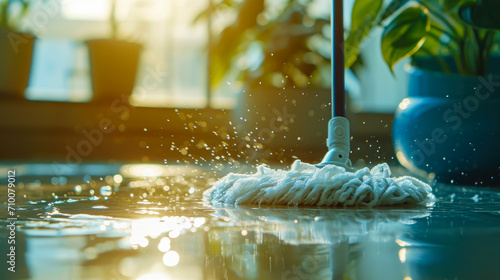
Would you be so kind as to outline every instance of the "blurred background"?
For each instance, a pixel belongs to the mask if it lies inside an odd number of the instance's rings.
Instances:
[[[269,1],[261,0],[170,0],[44,0],[20,1],[1,1],[6,22],[0,56],[6,69],[0,71],[6,78],[0,84],[0,127],[3,136],[0,140],[0,153],[2,162],[49,162],[59,164],[77,164],[83,162],[201,163],[214,161],[259,163],[264,162],[290,163],[297,158],[312,162],[320,161],[326,151],[327,122],[330,117],[330,0]],[[397,65],[394,77],[380,55],[380,31],[377,27],[362,45],[360,57],[351,70],[347,71],[348,117],[352,123],[352,158],[366,162],[395,161],[390,138],[393,112],[406,94],[406,76],[402,69],[404,62]],[[347,0],[345,4],[345,25],[349,26],[353,1]]]
[[[256,164],[265,163],[280,168],[298,159],[311,163],[320,162],[326,152],[327,124],[331,116],[331,28],[330,24],[331,0],[0,0],[0,180],[16,181],[15,212],[17,216],[17,279],[188,279],[278,279],[314,257],[316,261],[308,279],[326,279],[342,273],[341,279],[463,279],[493,279],[498,274],[499,192],[484,188],[433,185],[437,203],[417,209],[373,209],[243,208],[217,208],[202,201],[202,193],[224,174],[254,172]],[[426,180],[435,178],[455,185],[465,178],[469,184],[482,185],[485,179],[498,180],[500,149],[491,149],[498,141],[500,99],[494,96],[480,105],[470,98],[478,85],[477,76],[446,78],[452,86],[420,81],[413,88],[425,96],[424,100],[407,100],[409,84],[406,58],[391,71],[381,55],[382,26],[374,23],[377,16],[391,14],[408,1],[344,0],[344,26],[359,44],[360,54],[346,72],[347,111],[351,132],[351,159],[356,168],[388,161],[396,176],[409,173],[396,163],[392,134],[395,109],[407,112],[394,136],[404,138],[409,157],[398,151],[399,159],[407,168],[413,152],[421,152],[420,165]],[[476,38],[459,48],[462,59],[475,61],[474,51],[498,51],[499,47],[479,48],[478,44],[496,36],[491,30],[474,30],[458,17],[458,1],[418,1],[439,6],[432,13],[435,41],[429,40],[430,49],[447,58],[452,40],[444,34],[447,28],[460,30],[458,40]],[[414,40],[413,24],[427,32],[429,20],[427,7],[409,7],[396,34],[422,47],[422,40]],[[443,113],[468,97],[471,116],[449,122]],[[358,23],[371,25],[349,31],[354,2],[359,3]],[[11,208],[12,190],[4,183],[4,209]],[[498,19],[496,13],[479,14],[478,19]],[[446,11],[450,19],[450,26],[438,20]],[[6,264],[8,254],[2,253],[0,263]],[[0,240],[13,233],[2,230]],[[4,226],[6,230],[8,212],[4,210]],[[421,108],[432,110],[423,118]],[[425,95],[431,90],[443,95]],[[500,10],[482,7],[488,12]]]

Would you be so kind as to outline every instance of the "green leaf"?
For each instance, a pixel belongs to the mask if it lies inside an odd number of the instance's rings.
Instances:
[[[382,15],[379,22],[381,22],[383,21],[392,15],[397,11],[403,6],[410,1],[408,0],[394,0],[389,3],[389,4],[382,14]]]
[[[402,59],[410,56],[419,50],[425,41],[427,32],[430,30],[431,24],[430,16],[428,10],[424,7],[417,4],[407,8],[397,15],[385,28],[382,37],[382,54],[385,61],[392,71],[395,64]]]
[[[443,11],[447,12],[452,10],[464,4],[469,3],[474,3],[477,1],[473,0],[440,0],[440,2],[443,8]]]
[[[498,16],[498,12],[500,8],[500,1],[496,0],[484,0],[477,2],[468,2],[461,6],[459,10],[459,14],[462,20],[471,25],[475,27],[500,30],[500,20]]]
[[[0,26],[4,27],[4,26],[6,27],[8,23],[7,14],[7,2],[0,2]]]
[[[351,17],[352,21],[349,35],[346,40],[344,45],[345,51],[345,67],[348,68],[356,61],[359,51],[359,46],[369,33],[372,28],[382,6],[383,0],[357,0],[354,4]]]
[[[457,6],[463,0],[441,0],[442,5],[444,10],[447,11],[451,10]]]
[[[352,16],[351,31],[357,29],[366,24],[366,22],[372,21],[377,17],[382,6],[383,0],[357,0],[354,4],[352,12]]]

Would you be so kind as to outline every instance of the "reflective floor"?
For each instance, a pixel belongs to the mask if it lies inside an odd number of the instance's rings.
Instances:
[[[500,279],[500,188],[482,188],[433,185],[436,202],[420,208],[374,209],[336,209],[277,207],[255,207],[215,208],[203,202],[202,193],[224,170],[214,174],[195,168],[180,166],[117,165],[83,166],[68,175],[54,177],[43,175],[47,166],[21,166],[17,166],[16,189],[15,273],[7,271],[10,245],[6,242],[11,233],[9,229],[6,178],[2,178],[0,190],[2,227],[0,237],[2,269],[0,279],[138,279],[142,280],[191,279],[422,279]]]

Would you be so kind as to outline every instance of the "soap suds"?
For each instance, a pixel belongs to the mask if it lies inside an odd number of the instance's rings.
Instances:
[[[333,165],[328,165],[322,168],[318,168],[313,165],[297,161],[292,164],[290,171],[272,169],[264,165],[258,166],[256,174],[237,174],[231,173],[215,183],[213,187],[204,193],[204,197],[214,204],[245,205],[282,205],[336,207],[369,207],[395,205],[413,205],[425,203],[431,196],[431,186],[415,178],[407,176],[396,178],[391,178],[391,171],[387,164],[380,164],[370,169],[364,168],[354,172],[347,172],[345,168]]]

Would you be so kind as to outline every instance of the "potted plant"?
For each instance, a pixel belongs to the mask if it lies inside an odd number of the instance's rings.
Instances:
[[[2,95],[11,98],[24,98],[24,92],[28,84],[31,65],[34,42],[35,38],[29,34],[19,32],[21,20],[23,16],[26,12],[29,6],[29,1],[17,0],[4,0],[0,2],[0,55],[1,59],[0,68],[0,91]],[[13,8],[18,3],[22,9],[18,9],[18,13],[14,15]]]
[[[91,74],[93,94],[92,101],[105,101],[119,97],[124,94],[128,96],[132,93],[134,86],[136,77],[140,54],[142,48],[141,44],[119,39],[120,37],[116,15],[116,0],[111,0],[111,13],[109,19],[109,24],[111,31],[111,35],[109,39],[100,39],[90,40],[86,42],[88,47],[90,56]]]
[[[258,0],[250,0],[236,1],[227,0],[216,2],[210,10],[215,17],[219,13],[229,11],[235,14],[235,20],[214,36],[210,49],[210,81],[213,86],[227,87],[229,82],[233,90],[236,83],[241,85],[234,114],[234,123],[241,139],[240,146],[246,143],[253,147],[266,147],[293,148],[296,152],[301,146],[310,150],[324,149],[327,123],[330,116],[330,43],[329,34],[330,16],[327,4],[322,13],[311,13],[313,1],[282,1],[278,4],[272,1]]]
[[[500,150],[495,148],[500,141],[500,115],[497,110],[500,105],[500,59],[492,54],[498,48],[497,31],[500,27],[498,18],[494,13],[500,9],[500,2],[493,0],[422,0],[416,1],[394,0],[384,9],[381,1],[357,0],[354,5],[351,31],[346,41],[346,67],[356,60],[359,44],[373,26],[383,25],[383,32],[381,44],[383,58],[391,70],[397,62],[404,58],[411,57],[411,66],[408,71],[410,76],[408,97],[402,101],[395,115],[393,126],[393,139],[397,157],[401,164],[415,172],[424,172],[439,181],[458,184],[489,184],[499,181],[500,167]]]

